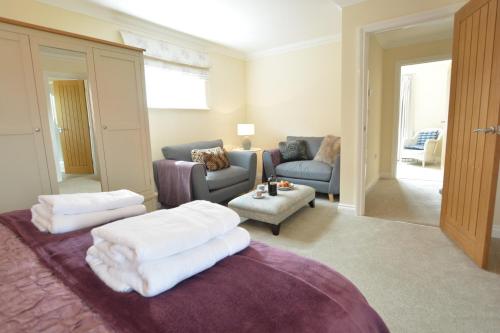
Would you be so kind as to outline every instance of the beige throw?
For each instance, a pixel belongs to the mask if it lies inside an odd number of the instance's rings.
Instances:
[[[330,135],[324,136],[324,138],[317,153],[314,158],[315,161],[318,161],[334,166],[336,158],[340,152],[341,146],[341,138],[336,136]]]

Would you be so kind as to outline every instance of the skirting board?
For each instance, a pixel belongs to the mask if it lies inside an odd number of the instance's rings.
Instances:
[[[337,209],[340,211],[351,214],[355,214],[356,210],[355,206],[353,205],[339,203]]]
[[[492,232],[492,237],[495,238],[499,238],[500,240],[500,225],[493,225]]]

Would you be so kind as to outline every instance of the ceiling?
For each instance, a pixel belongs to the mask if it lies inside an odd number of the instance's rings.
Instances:
[[[382,48],[386,49],[415,44],[435,41],[440,40],[451,39],[453,35],[453,16],[442,19],[396,29],[375,34],[377,40]]]
[[[106,9],[122,13],[210,41],[250,54],[260,52],[293,44],[338,37],[341,31],[341,9],[339,5],[345,6],[360,2],[360,0],[170,0],[166,1],[150,0],[84,0],[88,5],[97,5]]]

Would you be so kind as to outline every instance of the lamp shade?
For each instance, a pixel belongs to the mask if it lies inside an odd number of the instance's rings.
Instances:
[[[237,124],[237,135],[241,136],[245,136],[254,135],[255,133],[255,128],[254,124]]]

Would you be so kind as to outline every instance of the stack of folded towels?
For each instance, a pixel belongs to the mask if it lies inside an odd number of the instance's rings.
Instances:
[[[86,260],[98,277],[113,290],[120,292],[129,292],[134,290],[146,297],[154,296],[171,288],[180,282],[211,267],[221,260],[246,248],[250,242],[250,237],[247,231],[237,226],[240,222],[238,214],[226,207],[205,201],[194,201],[169,210],[160,210],[140,216],[125,219],[95,228],[91,231],[94,243],[88,250]]]
[[[32,222],[40,231],[53,233],[55,234],[68,232],[99,225],[120,219],[143,214],[147,211],[143,204],[144,200],[143,196],[128,190],[118,190],[109,192],[48,195],[40,195],[38,198],[39,203],[34,205],[31,209],[32,217]]]

